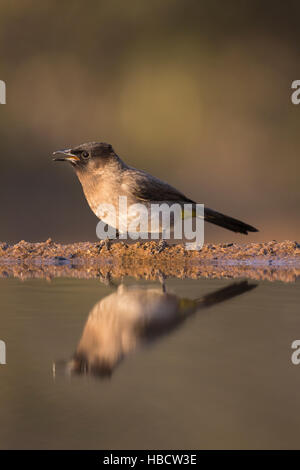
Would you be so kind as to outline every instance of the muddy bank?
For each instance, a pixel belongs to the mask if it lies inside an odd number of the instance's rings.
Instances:
[[[256,243],[242,244],[229,243],[223,244],[206,244],[201,251],[186,251],[182,245],[170,245],[153,241],[144,243],[140,242],[129,244],[123,242],[109,243],[96,243],[84,242],[65,245],[56,243],[49,239],[45,242],[33,243],[22,241],[14,245],[9,245],[5,242],[0,243],[0,277],[14,276],[23,279],[35,277],[45,277],[50,279],[56,277],[100,278],[105,281],[110,277],[117,278],[125,276],[132,276],[136,278],[156,279],[160,276],[184,278],[197,278],[202,277],[215,278],[226,277],[231,278],[246,277],[254,279],[280,280],[286,282],[295,281],[300,275],[300,244],[294,241]]]
[[[219,244],[205,244],[200,251],[185,250],[183,244],[169,245],[165,242],[152,241],[143,243],[139,242],[128,244],[124,242],[107,243],[101,242],[93,243],[85,242],[63,245],[48,239],[46,242],[34,243],[22,241],[14,245],[10,245],[4,242],[0,242],[0,262],[28,260],[37,260],[48,263],[58,258],[64,258],[70,260],[76,260],[86,263],[104,260],[131,261],[139,260],[163,262],[181,262],[188,259],[192,261],[233,260],[240,260],[247,261],[256,260],[262,262],[286,262],[300,260],[300,243],[294,241],[254,243],[242,244],[231,243]]]

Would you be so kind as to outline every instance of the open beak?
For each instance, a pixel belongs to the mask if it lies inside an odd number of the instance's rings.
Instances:
[[[53,160],[56,161],[68,161],[75,164],[79,161],[80,161],[80,158],[74,154],[71,153],[71,149],[67,149],[65,150],[59,150],[54,152],[53,155],[54,156]],[[56,158],[56,155],[60,155],[58,156]]]

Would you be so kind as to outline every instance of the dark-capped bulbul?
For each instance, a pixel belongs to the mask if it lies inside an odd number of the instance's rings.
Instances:
[[[197,205],[196,203],[172,186],[145,171],[134,168],[126,164],[115,152],[112,146],[107,143],[88,142],[75,147],[54,152],[54,161],[68,161],[73,167],[82,186],[85,196],[92,211],[97,215],[99,206],[104,204],[112,205],[117,208],[119,196],[126,196],[128,205],[140,203],[148,205],[166,203],[170,205],[177,203],[183,206],[187,204]],[[246,234],[259,231],[256,228],[241,221],[208,208],[204,206],[204,217],[205,221],[238,233]],[[114,221],[108,216],[104,222],[119,230],[120,222],[118,218]]]

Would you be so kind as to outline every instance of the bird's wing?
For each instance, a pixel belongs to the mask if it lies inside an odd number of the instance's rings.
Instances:
[[[133,168],[128,168],[124,181],[128,187],[129,193],[141,201],[148,202],[152,202],[165,201],[174,202],[185,204],[196,204],[195,201],[188,198],[182,193],[167,183],[153,176],[142,170],[137,170]],[[258,229],[239,220],[205,207],[204,210],[204,220],[215,225],[220,226],[234,232],[246,234],[249,232],[257,232]]]
[[[188,198],[182,193],[167,183],[141,170],[131,169],[127,172],[125,180],[127,185],[130,186],[130,193],[140,200],[148,202],[155,201],[170,201],[186,203],[196,203]]]

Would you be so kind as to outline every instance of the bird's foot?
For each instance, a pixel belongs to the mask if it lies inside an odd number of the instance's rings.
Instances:
[[[111,247],[111,242],[107,237],[105,240],[101,240],[99,244],[97,245],[98,251],[99,254],[103,249],[104,248],[106,248],[107,251],[109,251]]]
[[[97,277],[99,278],[100,282],[104,284],[109,287],[117,287],[117,284],[113,281],[110,273],[108,272],[104,274],[99,270],[98,274],[97,272]]]
[[[165,250],[165,249],[167,246],[168,245],[166,241],[162,239],[162,241],[161,239],[158,243],[157,250],[157,252],[160,253]]]

